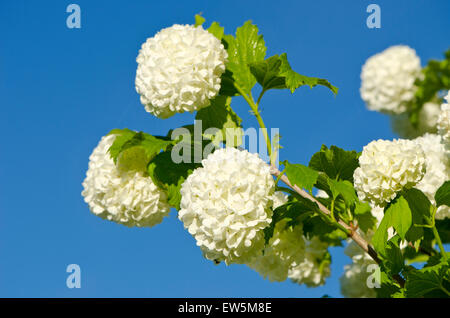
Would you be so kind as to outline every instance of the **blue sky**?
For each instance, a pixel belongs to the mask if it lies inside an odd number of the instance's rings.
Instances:
[[[194,117],[189,114],[178,115],[166,120],[159,120],[145,112],[134,89],[135,61],[141,43],[161,29],[176,23],[192,23],[195,14],[202,11],[208,22],[219,21],[228,33],[234,33],[235,28],[250,18],[258,25],[268,47],[268,55],[287,52],[292,68],[302,74],[326,78],[340,89],[337,98],[325,88],[301,88],[293,96],[287,91],[273,91],[266,94],[262,102],[263,116],[268,127],[278,127],[282,136],[281,159],[305,164],[323,143],[358,150],[373,139],[394,137],[387,116],[367,111],[359,96],[360,68],[367,58],[391,45],[406,44],[415,48],[423,63],[432,58],[440,58],[449,45],[450,32],[449,1],[260,1],[77,1],[0,1],[0,130],[1,134],[0,181],[0,297],[319,297],[325,294],[340,297],[338,280],[348,259],[340,248],[333,249],[332,274],[324,287],[311,289],[288,282],[271,284],[244,266],[216,266],[203,258],[192,237],[186,232],[174,213],[161,224],[151,229],[132,229],[102,220],[90,213],[80,194],[90,154],[100,138],[112,128],[128,128],[163,135],[171,128],[191,123]],[[382,29],[367,29],[365,22],[367,17],[366,6],[373,2],[381,6]],[[66,6],[74,2],[81,6],[82,29],[66,28]],[[73,263],[81,265],[81,289],[67,289],[66,284],[66,266]],[[257,125],[243,100],[236,98],[232,105],[248,127]]]

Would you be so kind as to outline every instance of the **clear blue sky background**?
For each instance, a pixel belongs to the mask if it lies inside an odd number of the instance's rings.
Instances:
[[[288,282],[271,284],[244,266],[216,266],[202,258],[201,253],[174,213],[161,224],[151,229],[132,229],[102,220],[90,213],[80,194],[90,154],[101,136],[113,128],[129,128],[163,135],[171,128],[191,123],[193,117],[189,114],[178,115],[166,120],[159,120],[144,111],[134,87],[137,54],[141,43],[161,29],[176,23],[192,23],[194,14],[202,12],[209,22],[219,21],[229,34],[249,18],[259,26],[268,47],[268,55],[287,52],[293,68],[302,74],[326,78],[340,89],[336,98],[325,88],[301,88],[293,95],[286,91],[272,91],[263,98],[263,115],[269,127],[279,127],[282,137],[281,159],[305,164],[322,143],[358,150],[374,138],[393,139],[387,116],[367,111],[359,95],[361,66],[368,57],[392,45],[406,44],[416,49],[424,64],[429,58],[440,58],[450,43],[450,1],[317,1],[96,1],[78,0],[82,13],[82,29],[66,28],[66,8],[70,1],[2,1],[0,5],[0,128],[1,135],[0,182],[0,297],[301,297],[340,296],[338,280],[348,259],[341,248],[333,249],[332,274],[324,287],[311,289]],[[372,2],[379,3],[382,11],[382,29],[366,28],[366,6]],[[66,266],[72,263],[80,264],[82,272],[82,289],[66,288]],[[233,105],[248,127],[257,125],[241,99],[237,98]]]

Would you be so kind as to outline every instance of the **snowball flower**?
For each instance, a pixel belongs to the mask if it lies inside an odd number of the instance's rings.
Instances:
[[[408,188],[412,187],[420,181],[425,173],[426,165],[425,155],[421,147],[416,143],[409,140],[397,139],[392,141],[382,140],[373,141],[364,147],[359,160],[360,167],[357,168],[354,173],[354,185],[360,200],[369,202],[375,205],[384,206],[389,202],[395,198],[396,194],[404,188]]]
[[[349,264],[344,266],[344,274],[340,278],[340,287],[342,295],[347,298],[376,298],[376,288],[370,288],[367,283],[369,276],[374,274],[374,270],[370,265],[374,266],[375,262],[368,260],[364,260],[366,261]],[[370,279],[371,283],[375,283],[374,278]]]
[[[135,82],[137,92],[140,94],[141,103],[145,106],[146,111],[160,118],[168,118],[175,114],[187,111],[191,112],[210,105],[210,100],[218,94],[221,84],[221,76],[224,72],[227,59],[227,53],[220,40],[200,26],[196,27],[191,25],[180,25],[176,24],[157,33],[154,37],[150,38],[142,45],[137,58],[138,65]]]
[[[352,259],[352,264],[346,265],[344,267],[344,274],[340,277],[341,291],[344,297],[353,298],[372,298],[376,297],[376,291],[374,288],[370,288],[367,283],[370,275],[373,276],[374,268],[368,266],[376,265],[375,261],[362,249],[353,241],[349,240],[347,246],[343,252]],[[371,233],[367,236],[361,233],[359,233],[369,241],[373,233]],[[377,207],[371,211],[377,214],[380,212],[380,208]],[[369,282],[375,283],[373,277]]]
[[[276,224],[272,238],[269,241],[267,245],[258,257],[253,258],[251,262],[247,265],[271,281],[276,281],[280,282],[286,280],[288,276],[288,272],[293,262],[301,262],[304,256],[305,246],[305,242],[303,236],[302,224],[291,227],[287,227],[287,220],[282,220]]]
[[[150,227],[160,223],[165,215],[166,217],[170,211],[170,207],[168,203],[166,194],[155,185],[150,177],[144,176],[142,172],[125,172],[118,169],[114,163],[108,152],[109,147],[113,144],[116,135],[108,135],[101,138],[99,143],[90,156],[89,167],[83,185],[82,195],[85,201],[89,205],[91,212],[105,219],[129,226],[146,226]]]
[[[440,112],[440,105],[432,102],[424,104],[419,113],[419,120],[417,128],[412,125],[410,121],[408,113],[403,113],[399,115],[395,115],[391,116],[391,124],[392,130],[402,138],[415,138],[422,135],[426,133],[437,133],[437,123]]]
[[[329,255],[327,251],[327,244],[321,241],[318,237],[314,236],[311,240],[305,239],[306,247],[303,256],[300,260],[293,263],[288,273],[288,277],[294,282],[300,284],[305,284],[309,287],[314,287],[322,285],[325,283],[325,278],[331,274],[330,267],[330,261],[326,259]]]
[[[377,227],[378,227],[382,220],[384,216],[384,207],[380,207],[375,205],[372,205],[371,208],[371,213],[377,220],[377,224],[376,222]]]
[[[255,154],[233,148],[226,148],[217,150],[202,161],[202,167],[195,169],[182,185],[181,190],[181,201],[179,215],[179,219],[184,223],[184,227],[193,235],[206,258],[217,262],[224,261],[228,264],[233,263],[249,263],[252,257],[257,256],[264,246],[264,238],[263,229],[271,223],[273,198],[275,184],[268,165]]]
[[[444,99],[448,102],[441,105],[441,111],[439,115],[438,121],[438,125],[437,123],[439,133],[442,137],[442,141],[446,148],[447,154],[448,157],[450,153],[450,91],[449,91]]]
[[[403,45],[393,46],[369,58],[362,68],[360,93],[368,108],[368,109],[390,114],[399,114],[407,111],[407,103],[412,100],[416,90],[415,81],[421,74],[421,69],[420,60],[413,49]]]
[[[325,199],[329,197],[327,193],[323,190],[319,189],[316,194],[316,196],[315,194],[316,198],[325,198]]]
[[[423,192],[434,205],[435,203],[434,196],[439,187],[446,181],[449,180],[450,170],[448,159],[445,153],[445,148],[441,141],[442,141],[442,137],[439,135],[427,134],[414,140],[417,144],[421,146],[425,154],[426,162],[426,172],[423,178],[415,187]],[[442,219],[446,217],[450,217],[450,207],[443,205],[438,208],[436,215],[436,219]]]
[[[288,202],[288,196],[281,191],[276,191],[273,195],[272,200],[273,198],[273,210],[274,210],[280,206],[281,206]]]

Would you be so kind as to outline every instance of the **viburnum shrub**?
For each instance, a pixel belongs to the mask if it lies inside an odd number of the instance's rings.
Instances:
[[[285,53],[266,57],[265,42],[257,27],[249,21],[237,29],[235,35],[226,34],[217,21],[204,29],[205,19],[197,14],[194,25],[176,25],[163,29],[144,43],[137,57],[136,89],[147,112],[162,119],[184,112],[196,113],[194,124],[172,129],[164,137],[126,129],[114,129],[101,139],[91,156],[82,194],[91,211],[102,218],[128,226],[151,227],[161,223],[172,207],[178,211],[178,218],[193,237],[205,257],[215,263],[245,264],[271,281],[287,280],[313,287],[325,284],[330,272],[331,258],[328,247],[347,245],[345,252],[351,260],[340,280],[342,294],[347,297],[450,297],[450,263],[443,245],[450,242],[450,125],[449,120],[450,50],[442,61],[431,61],[423,69],[414,50],[404,45],[392,47],[368,59],[362,70],[361,96],[368,108],[391,116],[395,132],[405,139],[375,140],[364,147],[361,153],[323,145],[311,158],[308,165],[279,160],[279,136],[270,139],[262,118],[260,107],[263,96],[272,89],[288,89],[293,93],[301,86],[325,86],[337,95],[338,89],[325,79],[302,75],[292,70]],[[232,108],[233,97],[243,97],[258,122],[267,147],[262,154],[251,153],[241,146],[244,134],[242,121]],[[259,98],[252,97],[256,90]]]

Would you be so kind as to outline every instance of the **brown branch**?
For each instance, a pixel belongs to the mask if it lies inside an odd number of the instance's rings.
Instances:
[[[332,217],[331,213],[326,207],[307,192],[300,188],[296,185],[292,185],[289,180],[287,176],[284,174],[281,175],[280,171],[272,165],[271,168],[271,174],[278,178],[291,188],[301,196],[317,204],[321,212],[327,216]],[[375,262],[379,265],[382,263],[373,247],[351,227],[342,220],[338,220],[339,225],[346,229],[348,231],[347,235],[367,253],[368,253]],[[401,287],[404,287],[405,282],[403,278],[397,274],[392,277],[398,282]]]

